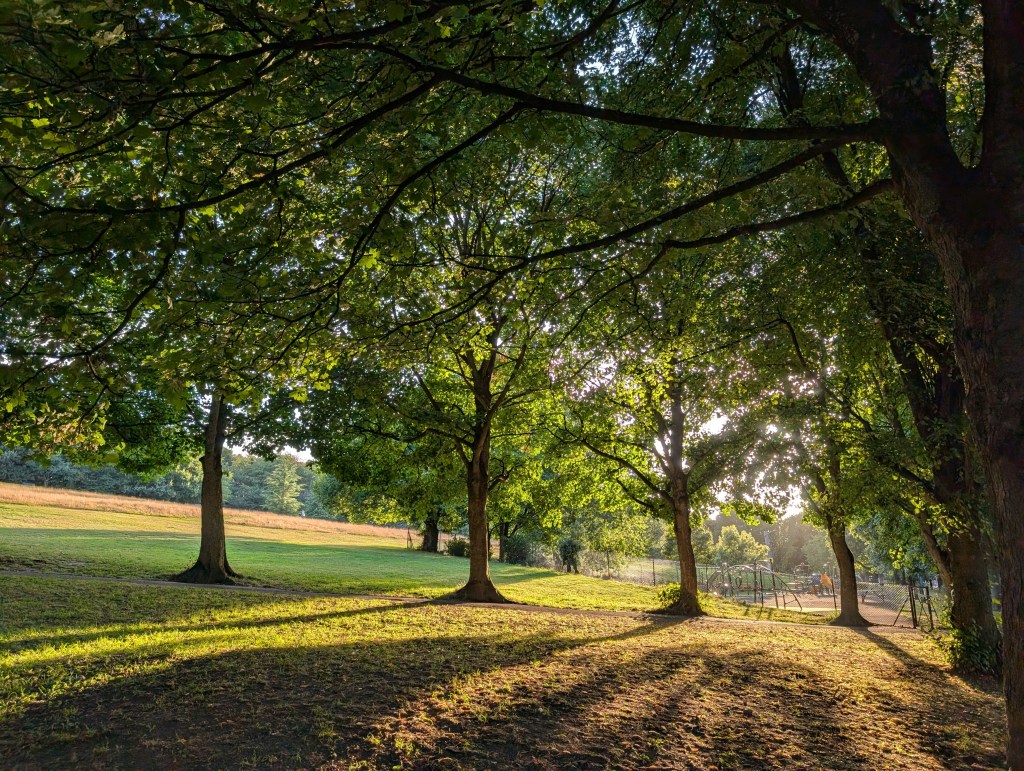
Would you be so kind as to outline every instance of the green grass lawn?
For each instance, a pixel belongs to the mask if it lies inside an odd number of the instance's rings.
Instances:
[[[949,675],[932,643],[912,632],[580,613],[222,591],[176,585],[160,587],[33,577],[0,577],[0,766],[21,768],[621,768],[653,765],[661,768],[858,769],[991,768],[1002,764],[1003,725],[998,684],[988,681],[968,682]]]
[[[252,585],[352,594],[377,594],[432,598],[443,596],[463,585],[468,573],[468,560],[406,549],[401,540],[348,533],[263,527],[228,523],[228,555],[232,565]],[[6,503],[0,503],[0,567],[136,578],[165,578],[193,564],[199,548],[199,520],[193,517],[113,512]],[[570,608],[616,610],[652,610],[658,607],[657,593],[649,587],[492,562],[493,581],[509,599],[522,603]],[[821,623],[820,617],[769,608],[749,607],[708,597],[707,608],[712,615]]]

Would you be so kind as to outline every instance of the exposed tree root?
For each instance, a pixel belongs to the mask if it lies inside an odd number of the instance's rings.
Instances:
[[[220,584],[235,585],[233,578],[242,578],[239,574],[234,571],[226,563],[223,570],[217,568],[212,570],[198,561],[192,567],[170,578],[174,581],[184,583],[207,584]]]
[[[510,603],[496,588],[490,580],[478,580],[469,582],[450,596],[454,599],[467,602],[473,602],[503,604]]]

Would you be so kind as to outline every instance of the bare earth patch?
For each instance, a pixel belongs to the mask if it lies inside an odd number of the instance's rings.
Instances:
[[[993,768],[1002,763],[1003,721],[997,683],[957,679],[944,668],[933,644],[916,633],[887,630],[852,631],[827,627],[540,612],[340,598],[310,598],[9,577],[0,578],[0,755],[4,765],[36,769],[59,767],[491,768]]]

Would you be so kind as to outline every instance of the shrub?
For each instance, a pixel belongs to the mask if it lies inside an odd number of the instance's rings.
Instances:
[[[667,608],[673,606],[679,601],[680,593],[680,584],[672,582],[662,585],[657,592],[659,606]]]
[[[470,552],[470,546],[468,540],[464,538],[456,536],[449,539],[446,546],[446,552],[449,556],[462,557],[468,557]]]
[[[508,564],[512,564],[529,566],[535,563],[537,555],[537,546],[527,535],[517,533],[504,537],[504,561]]]
[[[986,643],[978,629],[973,626],[967,629],[952,629],[951,618],[951,606],[947,605],[940,614],[940,625],[950,630],[944,634],[932,634],[934,639],[954,669],[959,672],[987,674],[998,676],[1002,670],[1001,647],[997,640]]]
[[[680,587],[679,583],[673,582],[658,586],[657,593],[659,607],[664,608],[670,608],[678,603],[680,596]],[[716,601],[713,596],[698,590],[698,597],[703,607],[708,608],[708,603]]]

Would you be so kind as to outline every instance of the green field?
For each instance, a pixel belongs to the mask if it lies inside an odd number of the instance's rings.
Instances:
[[[401,539],[343,532],[246,525],[228,523],[228,555],[233,567],[252,585],[347,594],[371,594],[431,598],[440,597],[462,586],[468,573],[468,560],[410,550]],[[199,546],[199,521],[194,517],[101,511],[0,502],[0,564],[5,568],[132,578],[166,578],[194,562]],[[514,602],[565,608],[620,610],[656,610],[658,603],[656,592],[649,587],[492,562],[493,579],[501,591]],[[821,618],[765,608],[741,606],[708,598],[708,610],[717,616],[738,616],[817,623]]]
[[[229,516],[229,556],[251,584],[301,590],[382,595],[379,599],[215,589],[169,583],[159,586],[39,576],[0,574],[0,765],[29,768],[407,768],[581,768],[655,765],[674,768],[937,768],[998,766],[1004,735],[998,683],[953,678],[934,644],[917,633],[884,629],[855,631],[814,624],[764,624],[756,616],[820,621],[708,599],[712,613],[749,619],[684,619],[603,611],[654,609],[658,601],[652,588],[499,564],[493,566],[496,583],[511,599],[545,607],[473,606],[383,597],[437,598],[462,584],[466,560],[411,551],[387,532],[347,532],[341,526],[243,514]],[[192,562],[198,547],[196,516],[119,512],[0,502],[0,559],[5,570],[161,579]]]

